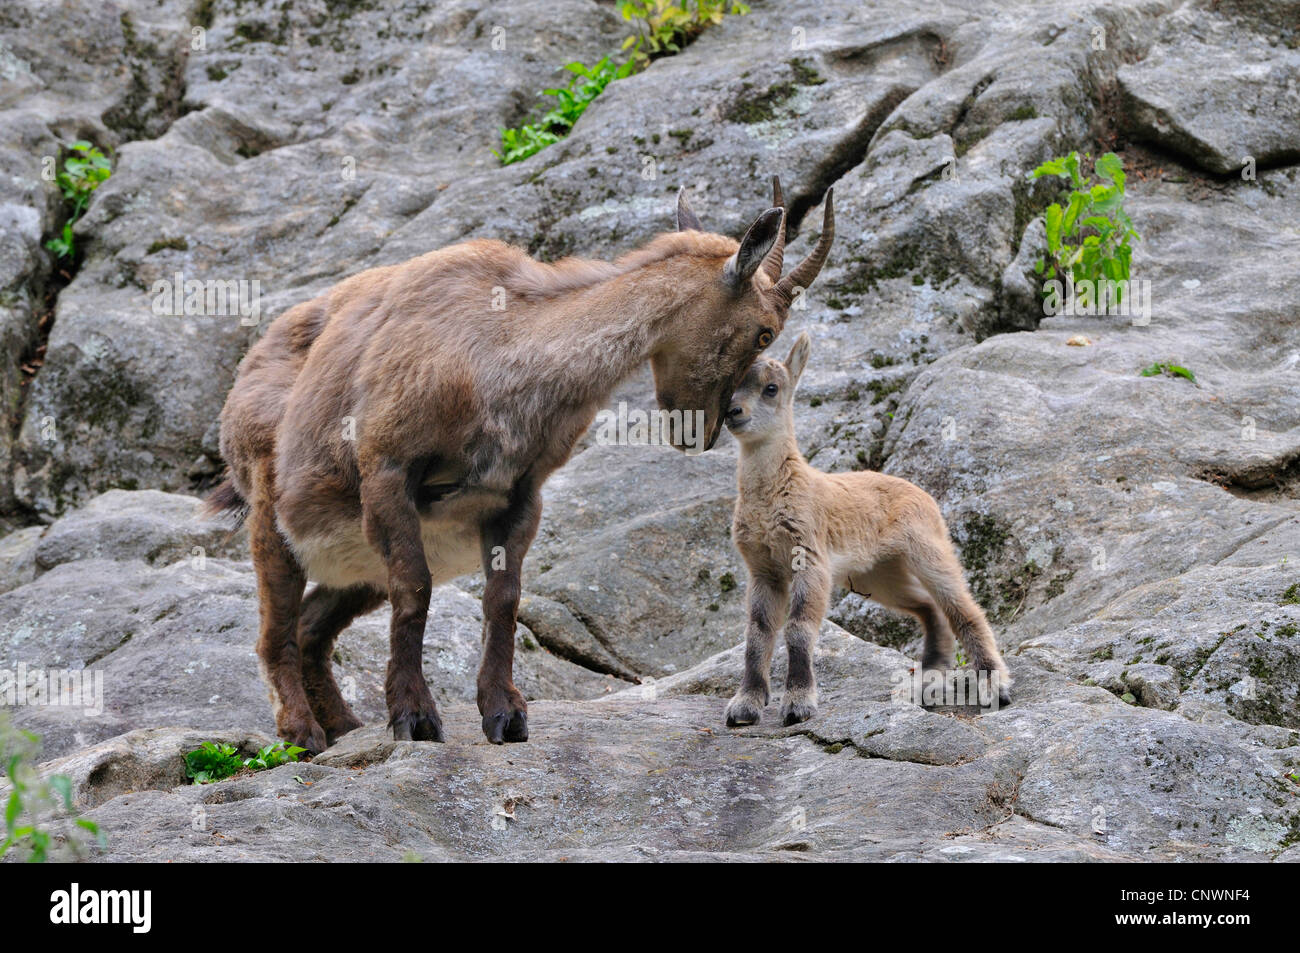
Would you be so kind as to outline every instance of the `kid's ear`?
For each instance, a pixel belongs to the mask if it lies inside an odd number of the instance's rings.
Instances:
[[[785,362],[786,367],[791,379],[792,386],[797,382],[805,368],[811,352],[811,341],[807,332],[802,332],[796,340]]]

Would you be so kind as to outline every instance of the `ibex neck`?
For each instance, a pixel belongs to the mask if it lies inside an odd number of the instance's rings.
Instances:
[[[760,442],[741,443],[738,473],[738,486],[742,496],[767,495],[770,490],[784,484],[789,478],[791,473],[807,466],[792,431],[788,430]]]
[[[697,294],[669,259],[620,272],[581,288],[570,290],[553,299],[546,318],[535,323],[529,345],[565,379],[565,398],[583,404],[599,404],[607,400],[617,386],[653,355],[657,349],[681,330],[678,326],[683,309]]]

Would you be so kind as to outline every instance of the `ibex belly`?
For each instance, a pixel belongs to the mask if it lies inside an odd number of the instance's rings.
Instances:
[[[361,523],[357,521],[340,526],[328,533],[290,541],[309,579],[331,587],[346,587],[364,582],[385,589],[388,583],[388,570],[382,555],[365,537]],[[421,516],[421,536],[427,564],[434,585],[481,570],[480,528],[482,517],[482,506],[443,505]]]

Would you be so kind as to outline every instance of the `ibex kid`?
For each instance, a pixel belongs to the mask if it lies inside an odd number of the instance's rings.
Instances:
[[[989,673],[1003,705],[1010,702],[1010,676],[982,610],[970,594],[937,503],[923,490],[904,480],[876,472],[824,473],[810,466],[799,451],[794,432],[792,402],[796,384],[808,360],[812,344],[806,332],[797,339],[785,363],[761,356],[746,374],[727,411],[726,425],[739,442],[738,492],[732,536],[748,568],[748,625],[743,682],[726,708],[726,723],[732,727],[756,723],[769,699],[770,667],[777,629],[783,625],[788,654],[788,674],[780,715],[785,726],[805,721],[816,713],[817,691],[813,667],[813,648],[833,587],[842,586],[919,619],[924,629],[924,669],[947,669],[953,665],[954,632],[976,670]]]

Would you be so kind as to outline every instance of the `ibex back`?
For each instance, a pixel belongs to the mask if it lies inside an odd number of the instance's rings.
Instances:
[[[715,441],[732,392],[756,356],[780,333],[794,297],[813,280],[826,258],[833,235],[832,197],[827,196],[823,232],[812,254],[783,278],[784,212],[778,184],[774,205],[758,217],[740,241],[702,231],[682,192],[678,199],[678,227],[612,263],[575,260],[543,265],[504,243],[482,240],[452,246],[398,265],[365,271],[281,315],[245,357],[221,417],[221,446],[230,474],[209,500],[211,509],[247,512],[260,601],[259,654],[282,738],[315,753],[360,724],[334,682],[330,659],[335,638],[355,617],[389,600],[393,608],[386,695],[391,727],[397,739],[442,741],[443,727],[422,672],[422,642],[432,585],[483,567],[484,652],[476,686],[484,733],[493,743],[527,740],[527,705],[513,682],[513,655],[521,565],[541,518],[541,484],[565,459],[619,382],[648,360],[663,411],[703,411],[706,449]],[[308,579],[319,584],[303,598]]]

